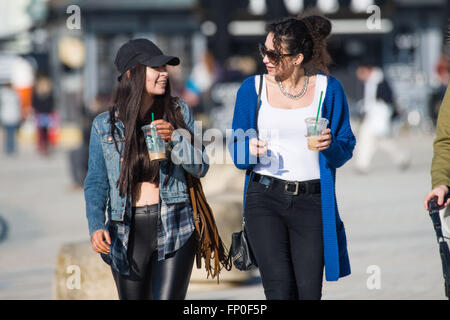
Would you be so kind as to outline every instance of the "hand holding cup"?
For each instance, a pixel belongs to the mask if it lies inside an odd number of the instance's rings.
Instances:
[[[315,144],[311,146],[316,150],[314,151],[322,151],[327,149],[330,147],[332,140],[331,131],[328,127],[328,129],[323,130],[319,136],[313,138],[315,139],[311,141],[315,142],[313,143]],[[307,133],[306,135],[305,133],[305,137],[308,137]]]
[[[305,136],[307,137],[308,145],[308,149],[312,151],[322,151],[326,149],[330,146],[332,138],[331,131],[327,126],[329,122],[329,120],[325,118],[319,118],[309,117],[305,119],[306,127],[306,132]]]
[[[157,129],[157,133],[161,136],[162,139],[168,141],[166,142],[171,142],[171,139],[174,128],[171,123],[168,122],[162,119],[159,119],[152,122],[151,125],[155,125]]]

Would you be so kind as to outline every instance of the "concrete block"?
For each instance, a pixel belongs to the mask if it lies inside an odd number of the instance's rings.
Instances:
[[[92,249],[90,241],[82,241],[82,242],[63,244],[58,253],[57,258],[53,290],[54,299],[59,300],[111,300],[118,299],[117,292],[110,268],[101,258],[99,254],[95,253]]]

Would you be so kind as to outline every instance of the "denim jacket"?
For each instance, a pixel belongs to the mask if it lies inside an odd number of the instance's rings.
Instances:
[[[88,222],[90,236],[99,229],[108,230],[105,220],[105,210],[109,221],[124,221],[125,215],[130,216],[132,203],[131,195],[120,197],[119,188],[115,186],[119,177],[123,158],[117,151],[111,133],[109,112],[105,112],[98,115],[93,122],[91,132],[89,150],[89,163],[88,172],[84,184],[84,191],[86,203],[86,214]],[[167,204],[189,203],[189,193],[186,186],[185,171],[198,178],[204,177],[209,168],[208,159],[203,147],[201,151],[193,147],[189,140],[176,130],[173,135],[171,144],[172,150],[170,154],[172,160],[175,164],[169,173],[168,160],[162,161],[160,167],[160,177],[159,190],[160,200]],[[194,118],[187,105],[182,99],[177,99],[176,108],[181,108],[181,113],[188,129],[194,133]],[[115,132],[118,149],[122,154],[124,143],[124,127],[121,121],[117,120],[115,124],[117,128]],[[183,157],[183,152],[196,156],[197,162],[187,158],[185,153]],[[167,174],[169,176],[166,186],[164,182]]]

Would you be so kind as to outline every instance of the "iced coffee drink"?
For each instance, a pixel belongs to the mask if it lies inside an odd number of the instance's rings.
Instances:
[[[317,146],[319,143],[318,139],[321,135],[323,131],[327,128],[328,122],[329,121],[325,118],[318,118],[317,121],[315,117],[310,117],[305,119],[307,135],[308,147],[309,150],[314,151],[319,151],[318,147]]]
[[[149,157],[151,161],[158,160],[165,160],[166,158],[166,156],[165,151],[163,154],[162,152],[158,153],[155,152],[153,153],[149,151]]]
[[[152,124],[141,127],[144,133],[146,143],[148,150],[150,161],[157,161],[166,160],[166,149],[165,142],[162,138],[157,132],[156,126]]]
[[[318,147],[317,146],[319,143],[318,136],[309,136],[311,137],[307,137],[308,147],[309,150],[314,151],[319,151]]]

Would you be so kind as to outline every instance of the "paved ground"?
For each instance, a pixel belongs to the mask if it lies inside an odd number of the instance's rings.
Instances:
[[[341,215],[346,227],[352,271],[352,275],[333,283],[324,282],[323,299],[444,299],[442,271],[436,241],[430,220],[423,208],[422,201],[430,186],[429,172],[432,147],[432,136],[411,136],[401,138],[404,145],[412,150],[412,164],[409,170],[402,172],[391,166],[389,158],[381,154],[377,155],[372,173],[364,176],[356,174],[351,161],[337,173],[337,194]],[[35,155],[31,146],[21,145],[20,156],[10,158],[0,155],[0,215],[8,222],[8,237],[0,243],[0,299],[52,299],[52,284],[56,255],[61,244],[88,239],[87,225],[84,213],[83,191],[71,189],[66,150],[59,150],[47,159]],[[252,280],[242,286],[224,290],[192,291],[188,293],[188,299],[265,299],[257,271]],[[380,288],[370,290],[367,286],[370,266],[375,266],[380,273]]]

